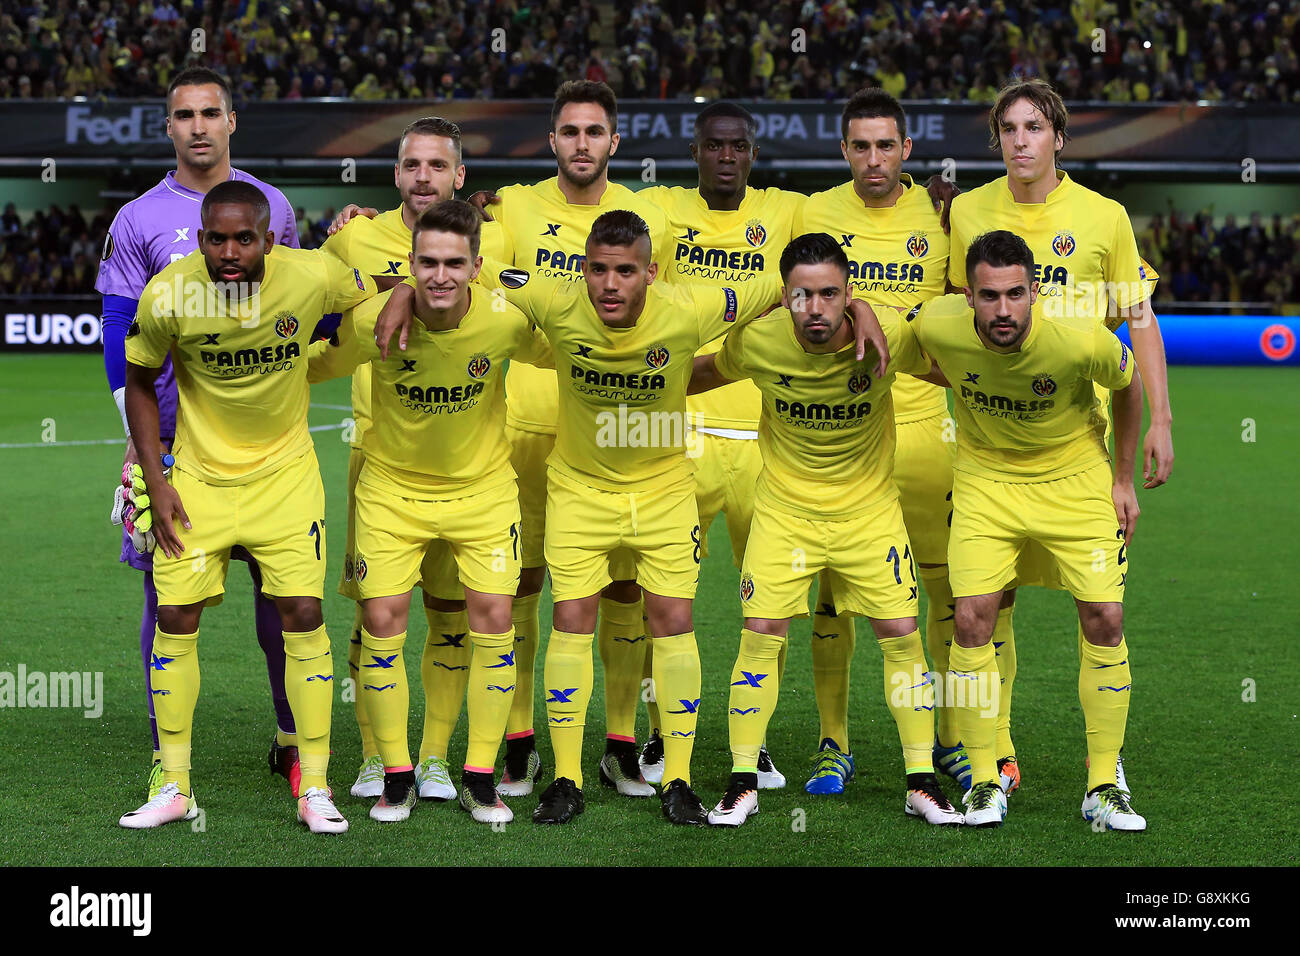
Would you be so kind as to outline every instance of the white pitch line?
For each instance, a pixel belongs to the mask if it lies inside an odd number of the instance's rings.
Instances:
[[[95,440],[84,440],[53,442],[7,443],[0,443],[0,449],[15,449],[45,447],[61,447],[117,444],[121,445],[125,443],[125,436],[119,438]]]
[[[0,449],[18,449],[48,447],[62,447],[108,445],[122,445],[126,437],[118,438],[91,440],[82,440],[51,442],[10,443],[0,443]],[[345,427],[343,422],[334,424],[313,426],[309,427],[309,432],[318,432],[332,430],[339,430]],[[327,406],[312,406],[316,407],[329,407]]]

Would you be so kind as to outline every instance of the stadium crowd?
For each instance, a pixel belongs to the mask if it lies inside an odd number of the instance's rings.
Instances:
[[[1254,211],[1241,223],[1233,213],[1217,219],[1206,211],[1190,215],[1172,209],[1167,215],[1156,215],[1136,224],[1139,249],[1161,275],[1155,302],[1268,302],[1278,304],[1300,302],[1300,215],[1290,220],[1276,213],[1270,220]],[[93,294],[99,256],[113,212],[101,210],[88,217],[75,205],[37,210],[24,222],[12,202],[0,216],[0,289],[11,294]],[[296,212],[301,246],[314,249],[323,243],[336,210],[328,209],[314,217],[298,206]]]
[[[293,100],[312,97],[440,99],[550,97],[562,77],[607,81],[621,98],[744,97],[837,99],[872,83],[899,97],[991,101],[1004,78],[1039,76],[1051,81],[1066,99],[1123,102],[1202,100],[1300,102],[1300,0],[1105,2],[1101,0],[953,0],[947,3],[831,0],[639,0],[631,5],[559,0],[419,0],[397,13],[375,0],[290,0],[281,4],[103,0],[19,0],[0,13],[0,98],[160,97],[174,72],[191,63],[212,66],[232,77],[238,100]]]

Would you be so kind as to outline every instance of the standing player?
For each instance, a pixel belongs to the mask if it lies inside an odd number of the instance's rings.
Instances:
[[[950,564],[957,623],[945,690],[956,698],[957,723],[970,757],[973,787],[966,795],[967,825],[999,826],[1006,815],[1006,796],[997,762],[1000,678],[992,640],[1004,588],[1015,580],[1017,558],[1029,541],[1046,549],[1075,600],[1083,633],[1077,694],[1085,717],[1089,770],[1082,815],[1111,829],[1137,831],[1146,826],[1117,779],[1116,764],[1123,741],[1131,688],[1129,654],[1123,631],[1123,603],[1128,548],[1139,512],[1133,479],[1142,408],[1140,376],[1127,348],[1094,317],[1062,315],[1050,319],[1034,275],[1035,257],[1023,239],[1001,229],[972,238],[963,267],[971,285],[964,296],[944,296],[914,309],[914,334],[953,387],[958,422]],[[1099,424],[1100,403],[1093,383],[1114,391],[1115,451],[1114,474]]]
[[[382,214],[350,204],[331,226],[333,232],[322,248],[373,277],[382,289],[407,277],[413,226],[419,215],[439,201],[452,198],[465,179],[459,126],[441,117],[424,117],[408,125],[400,137],[393,177],[401,199],[399,206]],[[424,727],[415,774],[420,797],[446,800],[457,797],[448,766],[449,741],[465,699],[471,661],[464,591],[445,541],[433,544],[420,572],[428,628],[420,664],[425,703]],[[349,462],[347,542],[339,592],[357,603],[349,650],[349,667],[352,678],[361,686],[362,620],[359,585],[355,575],[355,487],[364,463],[363,439],[370,424],[371,367],[367,361],[354,371],[351,398],[355,425]],[[380,797],[384,788],[384,766],[366,708],[367,695],[356,693],[354,707],[362,741],[362,765],[350,792],[355,797]]]
[[[1168,480],[1173,462],[1170,409],[1164,348],[1159,327],[1149,302],[1156,275],[1140,258],[1128,215],[1120,204],[1078,184],[1057,167],[1057,159],[1068,137],[1068,112],[1060,96],[1046,82],[1036,79],[1013,83],[1001,91],[989,115],[990,148],[1000,147],[1007,175],[958,197],[952,208],[950,282],[955,289],[969,286],[964,264],[967,250],[975,234],[1002,228],[1024,238],[1034,256],[1034,280],[1040,282],[1045,314],[1088,317],[1112,330],[1128,320],[1135,356],[1148,397],[1151,421],[1143,443],[1145,488],[1154,488]],[[1017,661],[1013,621],[1015,587],[1006,590],[993,638],[1002,680],[997,746],[1003,787],[1009,794],[1020,785],[1021,776],[1010,732],[1010,711]],[[1045,552],[1031,542],[1022,559],[1017,583],[1063,587]]]
[[[917,581],[893,471],[895,426],[891,390],[897,370],[926,375],[931,369],[897,314],[885,309],[882,322],[892,355],[886,374],[873,376],[851,350],[854,328],[847,316],[850,264],[839,241],[822,233],[799,236],[785,247],[780,259],[784,307],[730,333],[720,353],[697,357],[691,381],[692,391],[749,377],[764,396],[760,436],[763,462],[739,590],[745,619],[739,654],[731,678],[729,718],[733,764],[730,784],[708,822],[737,827],[758,810],[757,756],[780,691],[778,660],[792,617],[806,615],[808,586],[818,573],[829,573],[840,614],[867,616],[884,654],[884,693],[900,734],[907,777],[905,812],[937,825],[961,824],[962,816],[948,801],[934,776],[931,750],[933,693],[917,623]]]
[[[550,142],[557,161],[557,176],[532,185],[514,185],[501,189],[483,234],[483,257],[575,284],[581,281],[586,239],[596,218],[611,209],[631,209],[649,224],[656,261],[667,261],[668,225],[662,211],[627,188],[608,181],[608,163],[618,146],[616,98],[605,83],[573,81],[560,85],[553,104]],[[538,606],[546,569],[544,542],[548,519],[546,463],[557,441],[557,389],[556,372],[513,363],[507,371],[507,431],[512,447],[512,464],[518,477],[522,527],[522,573],[514,608],[519,683],[507,731],[507,748],[499,791],[508,797],[530,794],[541,773],[533,726],[533,669],[539,638]],[[600,764],[601,781],[624,795],[643,798],[654,794],[639,770],[635,738],[636,711],[644,659],[645,629],[635,563],[627,551],[612,555],[612,581],[600,596],[598,646],[605,675],[606,749]]]
[[[197,810],[190,783],[190,739],[200,680],[196,649],[201,609],[221,600],[232,547],[243,545],[262,568],[264,593],[275,599],[284,625],[285,685],[297,728],[302,790],[297,815],[314,832],[344,832],[348,826],[333,804],[326,779],[332,697],[332,659],[321,610],[325,562],[324,495],[307,420],[309,401],[306,349],[319,316],[351,307],[376,291],[360,272],[321,252],[275,248],[268,200],[254,184],[232,181],[213,186],[202,200],[198,251],[171,265],[148,284],[127,340],[127,412],[155,516],[158,625],[151,658],[163,777],[159,794],[119,821],[127,828],[148,828],[195,816]],[[156,377],[169,352],[173,358],[180,403],[171,477],[162,474]]]
[[[174,142],[177,164],[154,188],[119,209],[106,239],[96,287],[103,297],[103,341],[107,378],[127,432],[126,463],[135,465],[140,459],[125,414],[126,366],[124,342],[148,280],[170,264],[195,251],[200,224],[199,206],[209,188],[231,180],[251,183],[263,192],[271,206],[271,227],[276,244],[297,248],[299,243],[293,211],[280,191],[231,166],[228,143],[237,123],[226,78],[206,68],[192,67],[178,72],[167,89],[167,134]],[[274,602],[263,594],[260,569],[243,548],[235,548],[231,556],[247,562],[254,586],[256,633],[266,659],[277,725],[268,760],[272,770],[288,778],[295,797],[299,789],[293,715],[284,691],[285,663],[281,621]],[[161,787],[161,758],[152,687],[152,648],[157,621],[157,593],[153,579],[151,554],[138,554],[125,534],[119,559],[144,573],[144,609],[141,622],[140,642],[153,744],[153,759],[147,791],[151,799]],[[176,385],[169,357],[165,359],[156,383],[160,415],[160,437],[166,452],[176,433]]]
[[[852,96],[842,110],[842,153],[853,175],[848,183],[810,196],[796,225],[798,233],[823,232],[837,238],[849,262],[849,285],[857,297],[907,309],[946,290],[949,243],[929,196],[901,168],[911,151],[904,111],[894,98],[880,89],[867,89]],[[941,387],[913,376],[902,369],[893,383],[892,399],[897,431],[893,476],[898,487],[911,550],[928,597],[925,642],[936,671],[945,672],[952,633],[952,597],[947,574],[948,525],[951,515],[952,451],[946,394]],[[854,646],[853,620],[840,614],[823,577],[812,644],[815,685],[821,724],[820,745],[806,789],[811,793],[839,794],[856,771],[848,739],[848,704],[850,667]],[[965,787],[969,786],[969,766],[959,742],[948,700],[936,702],[938,725],[933,762]]]
[[[707,815],[690,785],[690,760],[700,699],[700,666],[690,610],[698,578],[699,532],[691,468],[684,455],[686,382],[692,354],[731,324],[769,308],[778,296],[779,282],[773,278],[721,289],[656,284],[649,228],[637,214],[619,209],[598,216],[587,241],[582,270],[586,288],[513,269],[499,273],[506,297],[547,333],[558,366],[560,428],[549,462],[545,551],[555,597],[555,620],[545,662],[548,719],[556,761],[556,779],[544,792],[532,818],[539,823],[565,823],[584,810],[580,748],[592,682],[591,652],[600,591],[611,581],[609,554],[621,548],[634,552],[653,641],[654,680],[661,700],[674,702],[662,710],[666,763],[660,804],[671,823],[702,825]],[[868,308],[860,304],[859,340],[869,333],[882,355],[888,350]],[[381,323],[377,335],[383,349],[391,330]]]
[[[666,212],[674,239],[672,259],[661,263],[661,279],[717,286],[737,285],[778,274],[780,252],[794,235],[791,227],[806,198],[801,194],[779,189],[750,187],[747,180],[758,154],[756,119],[746,109],[733,103],[717,102],[705,107],[695,118],[691,154],[699,170],[698,188],[652,186],[637,194]],[[752,382],[742,381],[687,398],[687,406],[698,438],[693,448],[702,555],[708,556],[707,539],[712,520],[725,513],[734,565],[739,569],[752,519],[754,486],[762,466],[757,439],[761,397]],[[641,752],[640,765],[647,782],[660,782],[663,770],[663,741],[660,734],[657,702],[649,700],[651,734]],[[786,782],[763,745],[757,757],[758,787],[762,789],[782,788]],[[705,345],[700,354],[714,354],[726,338]],[[652,674],[649,644],[642,677]],[[783,673],[785,644],[777,671]]]
[[[406,353],[375,364],[372,374],[374,420],[365,437],[365,459],[356,487],[355,545],[350,555],[364,611],[358,680],[384,770],[383,792],[369,815],[380,821],[406,820],[417,798],[417,781],[407,745],[408,694],[403,654],[411,589],[432,540],[450,544],[468,606],[469,745],[461,782],[460,803],[480,823],[508,822],[514,817],[494,789],[493,766],[515,690],[516,672],[511,607],[519,576],[519,516],[516,487],[505,436],[502,370],[507,359],[530,361],[549,354],[545,340],[514,307],[496,308],[485,289],[470,286],[479,269],[480,215],[467,203],[450,200],[431,205],[415,220],[409,263],[416,287],[413,310],[418,321]],[[310,366],[311,381],[338,376],[379,357],[374,338],[375,318],[387,297],[386,293],[354,310],[340,329],[341,347],[329,349]]]

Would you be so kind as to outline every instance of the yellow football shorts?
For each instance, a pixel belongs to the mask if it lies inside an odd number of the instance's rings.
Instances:
[[[740,592],[743,616],[778,620],[807,616],[809,585],[825,568],[836,611],[885,620],[917,616],[919,585],[901,508],[896,498],[886,499],[844,520],[820,520],[791,515],[768,507],[760,497],[756,504],[741,576]]]
[[[440,599],[451,601],[464,601],[464,590],[459,579],[455,560],[446,541],[438,540],[431,543],[421,565],[420,583],[425,592]],[[365,460],[363,449],[352,447],[349,460],[346,543],[344,563],[337,592],[353,601],[362,600],[355,576],[355,488]],[[368,371],[370,366],[362,366]]]
[[[193,526],[187,531],[179,523],[175,525],[185,549],[178,559],[168,558],[160,549],[154,553],[153,575],[161,605],[183,606],[203,601],[214,605],[222,599],[232,546],[242,545],[260,566],[265,596],[323,598],[326,554],[324,493],[314,449],[260,478],[239,485],[213,485],[176,467],[168,479],[177,492]]]
[[[516,489],[513,481],[459,498],[442,500],[409,499],[380,483],[370,484],[363,470],[356,489],[356,555],[354,573],[362,599],[399,595],[410,591],[421,577],[421,564],[432,540],[445,540],[465,587],[486,593],[514,595],[518,587],[520,570],[520,523]]]
[[[506,424],[506,436],[511,446],[511,464],[517,476],[519,494],[518,498],[521,518],[521,546],[522,566],[526,568],[540,567],[545,564],[544,542],[546,525],[547,477],[547,459],[554,447],[556,435],[522,430]]]
[[[1016,579],[1013,586],[1035,586],[1058,590],[1068,590],[1060,568],[1050,552],[1038,541],[1029,541],[1025,546],[1016,564]],[[1103,434],[1103,443],[1109,448],[1113,426],[1110,409],[1111,401],[1111,391],[1095,383],[1094,388],[1098,401],[1094,425],[1098,432]]]
[[[1111,494],[1112,474],[1109,462],[1103,462],[1074,475],[1046,482],[1003,482],[961,472],[955,474],[953,526],[949,549],[950,579],[955,597],[972,596],[999,591],[1016,581],[1018,559],[1029,541],[1037,543],[1054,564],[1066,589],[1078,600],[1101,603],[1122,602],[1128,561]]]
[[[914,559],[918,564],[939,565],[947,563],[949,530],[952,517],[951,497],[956,442],[943,440],[944,429],[949,417],[946,413],[921,420],[896,425],[897,440],[894,463],[895,482],[899,489],[901,506]]]
[[[754,507],[755,486],[763,464],[757,440],[729,438],[703,433],[696,433],[700,456],[695,458],[696,498],[701,528],[701,553],[708,556],[707,539],[710,526],[719,513],[724,514],[731,545],[733,563],[740,568],[745,551]]]
[[[629,492],[612,492],[597,488],[552,468],[548,474],[546,563],[550,571],[553,597],[555,601],[585,598],[599,592],[613,580],[635,579],[650,593],[668,597],[694,598],[701,554],[700,533],[693,481],[679,481]],[[618,551],[635,564],[625,570],[618,567],[614,559]]]

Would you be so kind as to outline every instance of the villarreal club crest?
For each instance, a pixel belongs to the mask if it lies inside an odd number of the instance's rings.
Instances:
[[[656,345],[647,351],[645,360],[648,367],[656,370],[661,369],[668,364],[670,357],[670,352],[664,345]]]

